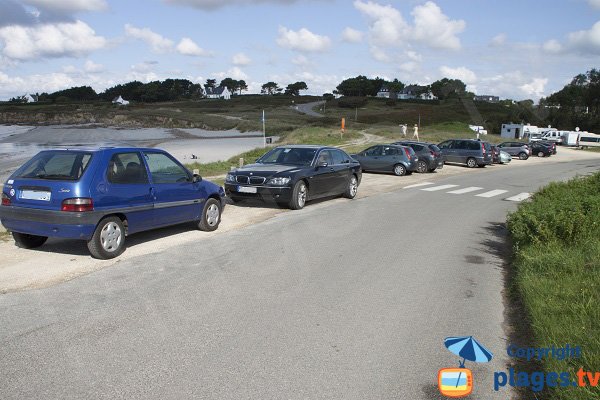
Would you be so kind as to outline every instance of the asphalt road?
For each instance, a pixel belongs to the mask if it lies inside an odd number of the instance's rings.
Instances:
[[[296,106],[291,106],[297,111],[310,116],[315,117],[324,117],[324,115],[313,110],[316,107],[325,103],[324,101],[315,101],[317,102],[313,102],[301,104],[297,104]]]
[[[458,358],[443,348],[444,337],[473,335],[496,355],[491,364],[466,364],[474,370],[474,398],[507,399],[510,391],[492,392],[492,372],[506,370],[504,352],[507,342],[503,293],[504,228],[505,215],[519,203],[503,200],[523,192],[531,192],[547,182],[599,170],[599,159],[513,169],[498,167],[437,181],[433,184],[335,204],[282,214],[268,221],[190,245],[178,246],[159,254],[141,256],[75,280],[48,288],[0,296],[0,358],[2,362],[0,389],[2,399],[134,399],[439,399],[436,384],[438,369],[458,366]],[[446,193],[473,187],[480,189],[460,194]],[[477,195],[503,190],[507,191],[489,198]],[[457,185],[438,190],[422,190],[443,185]]]

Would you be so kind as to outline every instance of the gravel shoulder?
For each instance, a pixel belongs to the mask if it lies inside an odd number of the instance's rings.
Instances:
[[[228,205],[224,211],[222,223],[216,232],[206,233],[197,231],[191,224],[183,225],[136,234],[128,238],[128,247],[124,254],[115,260],[101,261],[90,258],[85,242],[51,239],[38,250],[25,250],[17,248],[11,240],[0,240],[0,253],[3,257],[0,267],[0,293],[42,288],[73,279],[142,255],[169,251],[172,247],[184,245],[191,246],[198,241],[205,240],[213,235],[220,235],[271,219],[291,211],[272,207],[261,203],[243,203],[239,205]],[[600,154],[571,149],[560,148],[559,153],[549,159],[533,157],[526,161],[514,160],[509,164],[471,170],[461,166],[446,165],[443,169],[431,174],[412,174],[411,176],[399,177],[383,174],[364,174],[357,199],[394,191],[409,185],[422,182],[433,182],[461,174],[484,174],[488,171],[503,168],[512,169],[516,168],[525,170],[529,166],[543,163],[549,165],[587,159],[599,159]],[[349,200],[339,199],[308,203],[308,208],[330,207]]]

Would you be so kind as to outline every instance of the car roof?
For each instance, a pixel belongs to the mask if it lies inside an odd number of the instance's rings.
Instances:
[[[406,140],[401,140],[393,143],[403,143],[416,144],[428,146],[429,145],[435,145],[434,143],[418,141]]]
[[[290,148],[309,149],[338,149],[330,146],[318,145],[303,145],[295,144],[293,145],[287,145],[277,146],[277,148]]]
[[[46,149],[42,151],[71,151],[92,152],[115,151],[165,151],[159,148],[136,147],[128,146],[113,146],[99,147],[69,146],[61,146],[61,147]]]

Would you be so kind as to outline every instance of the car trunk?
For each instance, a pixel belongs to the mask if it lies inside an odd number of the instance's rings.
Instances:
[[[61,210],[62,203],[65,199],[79,197],[89,197],[89,193],[81,193],[79,182],[61,181],[42,179],[15,179],[12,185],[12,190],[16,191],[11,197],[11,205],[21,207],[52,210]]]

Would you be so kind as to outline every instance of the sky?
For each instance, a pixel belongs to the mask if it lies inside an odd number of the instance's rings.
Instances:
[[[309,88],[306,94],[320,95],[333,90],[344,79],[360,75],[420,84],[428,84],[443,77],[461,79],[472,92],[517,100],[538,99],[559,90],[576,75],[600,66],[600,0],[433,0],[427,1],[405,0],[390,1],[368,0],[0,0],[0,100],[29,93],[51,92],[75,86],[91,86],[98,92],[120,83],[178,78],[204,83],[209,78],[220,80],[226,77],[245,80],[249,87],[248,93],[259,93],[263,83],[273,81],[284,87],[296,81],[305,81]]]

